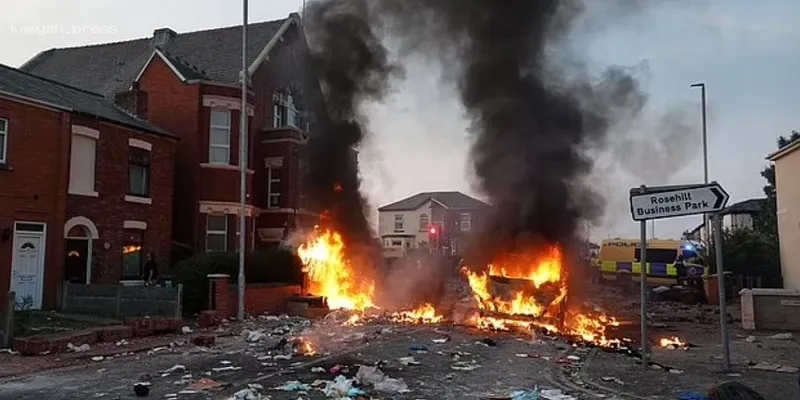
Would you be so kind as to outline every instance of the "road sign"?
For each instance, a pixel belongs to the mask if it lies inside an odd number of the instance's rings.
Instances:
[[[630,203],[633,220],[640,221],[701,214],[714,213],[724,209],[729,199],[729,194],[716,182],[707,184],[649,187],[645,187],[644,191],[640,188],[634,188],[630,190]]]

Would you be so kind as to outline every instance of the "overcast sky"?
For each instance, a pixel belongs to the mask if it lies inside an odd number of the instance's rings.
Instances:
[[[800,2],[787,0],[699,0],[681,2],[693,5],[654,11],[612,27],[585,45],[594,65],[639,65],[641,81],[650,94],[647,112],[637,125],[611,132],[612,151],[601,157],[594,183],[609,201],[604,223],[593,230],[593,238],[635,237],[638,231],[628,212],[627,189],[640,184],[674,184],[703,182],[699,90],[688,88],[692,82],[705,81],[708,86],[710,179],[720,181],[732,196],[732,202],[761,196],[764,182],[758,172],[766,165],[765,156],[775,149],[775,137],[800,127],[795,117],[800,109],[800,82],[795,75],[800,69],[800,56],[796,49],[800,33],[794,17],[800,14]],[[468,141],[463,114],[450,88],[438,84],[438,69],[424,64],[411,64],[406,81],[386,103],[367,106],[373,133],[362,154],[364,187],[374,205],[381,205],[422,191],[459,190],[474,194],[468,179],[467,157]],[[42,50],[147,37],[157,28],[168,27],[181,32],[240,24],[242,8],[233,0],[74,0],[68,1],[22,0],[0,12],[0,63],[17,67]],[[251,0],[251,22],[282,18],[301,7],[302,0]],[[655,231],[657,238],[676,237],[701,222],[698,216],[656,222]],[[680,132],[654,133],[657,118],[672,111],[681,111],[687,125]],[[649,150],[644,157],[632,153]],[[619,145],[624,137],[629,147]]]

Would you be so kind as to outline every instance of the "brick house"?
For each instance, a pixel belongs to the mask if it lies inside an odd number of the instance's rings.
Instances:
[[[402,257],[411,249],[423,247],[433,250],[437,249],[447,255],[462,255],[467,244],[466,237],[481,220],[488,206],[486,203],[462,193],[454,192],[424,192],[392,203],[379,208],[379,232],[384,250],[384,256],[391,258]]]
[[[81,47],[49,50],[41,53],[21,67],[24,71],[109,96],[132,87],[134,83],[147,94],[145,102],[149,120],[180,137],[176,159],[174,182],[173,243],[183,256],[199,251],[229,251],[238,248],[238,228],[240,175],[239,146],[241,111],[241,26],[177,34],[168,27],[155,30],[152,37],[121,42]],[[247,107],[248,122],[247,211],[246,242],[248,248],[275,245],[281,240],[284,225],[299,226],[315,223],[317,216],[308,210],[301,190],[302,154],[309,135],[320,124],[314,110],[325,110],[319,83],[308,71],[308,50],[298,14],[291,14],[288,18],[248,25],[249,103]]]
[[[28,307],[51,308],[57,305],[60,283],[66,280],[84,283],[115,283],[127,280],[141,280],[146,252],[155,251],[159,265],[165,265],[169,254],[172,205],[172,178],[176,138],[165,130],[125,111],[103,96],[31,75],[0,64],[0,188],[0,284],[0,294],[12,289],[20,299],[28,299]],[[122,93],[118,97],[123,101],[128,94]]]

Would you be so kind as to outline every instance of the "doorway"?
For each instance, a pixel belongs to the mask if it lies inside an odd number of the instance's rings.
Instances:
[[[12,261],[11,290],[16,293],[17,302],[16,309],[41,309],[42,303],[45,250],[46,224],[35,222],[15,222],[13,242],[14,255]]]
[[[65,248],[66,254],[64,279],[70,283],[81,284],[87,284],[87,273],[91,273],[87,266],[90,259],[89,252],[89,239],[66,239],[66,244]]]

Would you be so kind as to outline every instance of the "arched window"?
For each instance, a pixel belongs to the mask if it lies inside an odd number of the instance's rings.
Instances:
[[[419,218],[419,231],[426,231],[429,225],[429,216],[426,214],[421,214]]]

